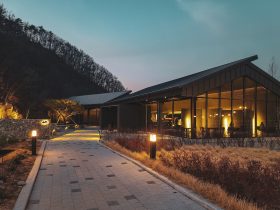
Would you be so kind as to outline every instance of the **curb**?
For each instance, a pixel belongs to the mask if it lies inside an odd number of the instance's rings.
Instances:
[[[103,144],[101,145],[108,149],[122,157],[132,162],[138,166],[142,168],[152,175],[168,185],[188,198],[197,203],[208,210],[221,210],[223,209],[219,207],[209,202],[209,201],[188,189],[177,184],[170,180],[166,177],[158,173],[152,169],[144,165],[138,161],[131,158],[119,152],[112,149],[104,144],[103,141],[99,141],[99,144]]]
[[[27,206],[32,190],[36,179],[38,174],[39,169],[42,161],[43,156],[47,142],[45,141],[43,141],[37,156],[33,166],[30,172],[26,181],[26,183],[22,189],[18,197],[14,206],[13,210],[25,210]]]

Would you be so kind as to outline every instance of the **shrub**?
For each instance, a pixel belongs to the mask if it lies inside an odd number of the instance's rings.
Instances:
[[[0,135],[0,147],[2,147],[8,144],[12,144],[18,142],[18,138],[17,140],[16,138],[12,136],[8,136],[1,134]]]

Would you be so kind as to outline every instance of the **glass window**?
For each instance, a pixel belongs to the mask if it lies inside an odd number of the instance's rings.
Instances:
[[[222,113],[221,120],[221,130],[224,137],[230,137],[229,128],[231,121],[231,84],[229,83],[221,87],[221,115]]]
[[[173,116],[172,107],[173,106],[172,103],[174,102],[170,101],[167,101],[169,102],[165,102],[162,104],[161,113],[161,128],[166,129],[174,127],[173,117],[175,116]]]
[[[191,100],[189,99],[184,99],[186,100],[182,100],[174,101],[174,115],[177,119],[177,124],[175,119],[175,124],[179,125],[177,126],[183,128],[184,128],[185,133],[183,134],[187,137],[191,137]]]
[[[258,86],[257,89],[257,134],[258,136],[262,136],[265,134],[266,126],[266,90],[264,87],[260,86]]]
[[[230,126],[234,129],[235,135],[242,135],[243,127],[243,78],[239,78],[239,79],[233,81],[232,86],[233,95],[232,93],[233,98],[232,100],[233,106],[233,110],[232,114],[233,114],[232,118],[233,120],[233,124]]]
[[[99,123],[99,115],[100,109],[98,108],[93,108],[95,109],[90,109],[89,112],[89,123],[93,125],[98,125]]]
[[[246,133],[247,136],[255,136],[255,82],[249,79],[250,78],[245,78],[245,93],[244,100],[245,98],[244,105],[244,126]]]
[[[267,125],[267,133],[271,135],[275,133],[277,129],[277,98],[275,94],[270,91],[267,91]]]
[[[148,117],[147,122],[149,131],[150,130],[154,130],[152,129],[156,128],[157,124],[157,103],[152,103],[147,105],[147,119]]]
[[[196,102],[196,127],[197,137],[202,138],[206,136],[206,94],[205,94],[198,96]]]
[[[210,137],[217,137],[219,134],[219,128],[220,130],[219,121],[220,123],[219,114],[219,93],[218,89],[208,93],[208,126],[207,130]]]

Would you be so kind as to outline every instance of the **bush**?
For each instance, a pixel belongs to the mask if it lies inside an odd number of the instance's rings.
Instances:
[[[140,137],[136,137],[135,139],[118,138],[115,139],[116,142],[127,149],[132,150],[130,151],[137,152],[148,151],[148,141],[143,139],[140,139]]]
[[[188,173],[208,182],[221,185],[220,186],[231,194],[236,195],[241,198],[257,203],[262,206],[266,206],[270,209],[279,209],[280,203],[280,162],[279,160],[274,163],[268,164],[267,162],[256,160],[248,160],[242,161],[230,158],[230,155],[226,156],[221,156],[218,158],[207,151],[190,151],[185,147],[168,152],[163,150],[160,155],[160,160],[167,166],[172,166],[183,172]]]
[[[16,138],[12,136],[8,136],[1,134],[0,135],[0,147],[2,147],[6,145],[11,144],[18,142],[18,138],[17,140]]]

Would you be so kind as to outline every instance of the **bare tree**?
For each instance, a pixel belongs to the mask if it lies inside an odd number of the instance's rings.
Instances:
[[[279,71],[278,66],[275,60],[275,57],[273,56],[269,65],[268,72],[271,76],[277,79],[279,79]]]

